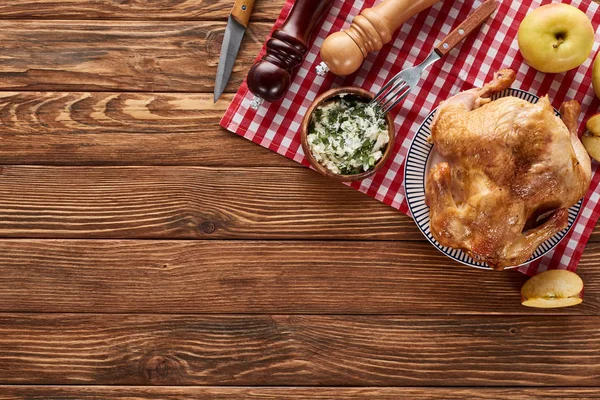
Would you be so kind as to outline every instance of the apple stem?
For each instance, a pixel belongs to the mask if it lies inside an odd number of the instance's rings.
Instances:
[[[561,37],[558,37],[557,39],[557,43],[553,44],[553,48],[558,48],[558,46],[565,40]]]

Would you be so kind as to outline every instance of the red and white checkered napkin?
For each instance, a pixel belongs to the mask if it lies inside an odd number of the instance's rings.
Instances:
[[[349,185],[407,214],[403,183],[403,165],[411,140],[426,117],[441,101],[456,93],[483,84],[499,69],[510,67],[517,71],[516,87],[541,95],[548,93],[551,101],[557,109],[564,100],[575,99],[582,104],[585,120],[600,110],[600,102],[594,95],[591,83],[592,56],[577,70],[555,75],[539,73],[525,64],[518,50],[516,36],[519,24],[528,12],[551,1],[545,0],[501,0],[499,8],[478,33],[474,33],[449,54],[426,71],[420,83],[394,112],[397,137],[393,155],[384,167],[372,178]],[[444,0],[407,21],[396,34],[392,42],[376,53],[371,54],[357,73],[344,78],[329,74],[325,77],[316,76],[315,67],[320,63],[319,50],[324,40],[329,34],[346,28],[362,9],[373,6],[376,0],[337,0],[320,29],[317,36],[284,101],[272,104],[265,103],[258,111],[248,107],[252,96],[244,82],[221,121],[223,127],[267,148],[308,166],[302,150],[299,134],[301,121],[312,101],[321,93],[333,86],[359,86],[376,93],[387,80],[400,71],[421,61],[431,52],[435,44],[466,18],[482,0]],[[540,260],[521,268],[523,272],[531,275],[549,268],[557,268],[575,270],[585,246],[600,215],[600,172],[594,163],[594,175],[590,190],[585,199],[581,215],[572,230],[559,245]],[[585,12],[592,20],[595,28],[600,27],[599,5],[588,0],[566,1]],[[291,9],[294,0],[287,0],[275,28],[281,25]],[[597,29],[594,55],[600,43],[600,29]],[[265,53],[264,46],[257,59]]]

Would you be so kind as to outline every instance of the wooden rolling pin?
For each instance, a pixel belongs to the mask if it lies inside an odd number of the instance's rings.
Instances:
[[[384,0],[375,7],[366,9],[353,19],[352,25],[346,30],[332,34],[323,43],[320,54],[323,61],[317,68],[317,74],[324,75],[329,71],[340,76],[345,76],[353,73],[358,70],[370,52],[379,50],[390,41],[395,31],[407,20],[416,14],[431,6],[440,0]]]
[[[258,108],[263,100],[274,102],[282,99],[289,88],[294,77],[310,47],[310,43],[313,36],[315,28],[331,7],[334,0],[296,0],[286,20],[280,29],[276,30],[267,44],[267,54],[250,69],[247,79],[248,88],[256,96],[250,105],[254,108]]]

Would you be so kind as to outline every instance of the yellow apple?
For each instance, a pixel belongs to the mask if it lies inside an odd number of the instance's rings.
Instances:
[[[583,280],[576,274],[566,270],[548,270],[529,279],[523,286],[521,290],[522,298],[522,304],[529,307],[544,308],[555,308],[573,306],[583,302]]]
[[[518,42],[519,48],[526,62],[532,67],[542,72],[551,73],[561,73],[577,67],[583,63],[590,55],[594,42],[594,31],[591,22],[585,13],[573,6],[561,3],[552,3],[538,8],[529,13],[521,22],[518,32]]]
[[[590,156],[595,160],[600,162],[600,114],[596,114],[587,121],[586,126],[587,130],[582,137],[581,140],[585,148]]]
[[[593,66],[592,77],[592,82],[595,93],[598,98],[600,98],[600,52],[597,53]]]

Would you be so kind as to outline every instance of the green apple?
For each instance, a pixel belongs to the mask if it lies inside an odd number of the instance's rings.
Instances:
[[[555,308],[573,306],[583,302],[583,291],[584,285],[582,279],[575,273],[565,270],[548,270],[537,275],[529,279],[523,286],[521,290],[522,298],[522,304],[529,307],[544,308]]]
[[[520,25],[518,32],[518,42],[519,48],[526,62],[532,67],[542,72],[551,73],[559,73],[567,71],[579,66],[590,56],[594,42],[594,31],[591,22],[585,13],[573,6],[561,3],[553,3],[536,8],[524,18]]]
[[[598,98],[600,98],[600,52],[597,53],[593,66],[592,77],[592,82],[595,93]],[[597,133],[600,135],[600,132]]]
[[[587,121],[586,126],[587,130],[581,138],[582,143],[590,156],[596,161],[600,161],[600,114],[596,114]]]

